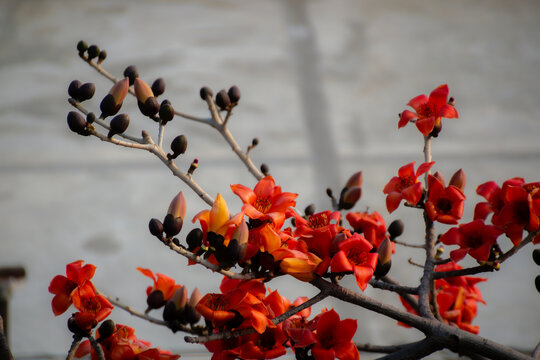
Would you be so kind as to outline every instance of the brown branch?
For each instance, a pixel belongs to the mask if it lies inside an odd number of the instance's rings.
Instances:
[[[105,355],[101,346],[96,340],[93,336],[89,335],[86,337],[89,339],[90,343],[98,357],[99,360],[106,360]]]
[[[366,344],[355,344],[358,350],[363,352],[378,353],[393,353],[399,350],[410,344],[392,345],[373,345],[368,343]]]
[[[440,350],[444,347],[429,338],[413,343],[408,344],[386,356],[381,357],[377,360],[413,360],[422,358]]]
[[[68,354],[66,358],[66,360],[71,360],[73,359],[77,349],[82,339],[83,338],[79,335],[74,335],[73,337],[73,341],[68,352]]]
[[[435,300],[433,281],[433,277],[435,258],[434,260],[435,252],[434,248],[435,244],[434,230],[433,223],[428,216],[426,211],[424,211],[425,232],[426,230],[425,239],[425,246],[426,256],[423,273],[418,291],[419,295],[418,301],[419,307],[418,305],[419,314],[423,317],[434,318],[434,314],[430,305],[430,298]]]
[[[102,294],[102,295],[106,297],[108,301],[112,303],[115,306],[124,310],[132,315],[155,324],[163,326],[168,327],[168,326],[167,322],[149,316],[136,310],[131,307],[120,302],[119,298],[115,298]],[[184,331],[183,328],[182,331]]]
[[[403,286],[398,283],[394,280],[386,276],[380,279],[372,279],[368,282],[372,287],[384,290],[392,291],[401,294],[413,294],[418,295],[418,287],[413,287]]]
[[[13,360],[13,357],[11,353],[6,335],[4,329],[4,321],[2,316],[0,314],[0,359],[5,360]]]
[[[395,243],[406,247],[415,248],[425,249],[425,245],[409,244],[405,242],[397,241],[399,240],[393,239],[395,240],[391,240]]]

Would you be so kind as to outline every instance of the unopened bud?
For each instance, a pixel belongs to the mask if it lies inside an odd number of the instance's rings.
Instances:
[[[535,279],[535,285],[536,289],[540,294],[540,275],[538,275]]]
[[[357,186],[353,186],[355,187],[348,188],[344,188],[340,195],[339,206],[340,209],[343,209],[348,210],[352,208],[361,197],[362,193],[362,188]]]
[[[356,186],[357,187],[361,187],[363,183],[363,175],[362,171],[358,171],[360,172],[357,172],[350,177],[345,185],[346,188],[351,188]]]
[[[154,97],[154,95],[149,85],[141,79],[140,78],[136,78],[134,84],[134,88],[137,100],[143,103],[150,97]]]
[[[237,104],[241,96],[241,93],[239,88],[235,85],[231,87],[230,87],[227,94],[232,104]]]
[[[222,110],[225,110],[230,106],[231,102],[229,96],[225,90],[221,90],[217,93],[216,97],[215,102],[218,107]]]
[[[165,103],[162,102],[162,103],[159,110],[159,116],[163,123],[164,124],[165,124],[173,119],[175,114],[174,109],[170,103],[169,104]]]
[[[164,295],[162,291],[160,290],[154,290],[148,295],[147,299],[148,311],[152,309],[157,309],[165,305]]]
[[[176,218],[180,218],[184,219],[186,211],[186,202],[183,194],[181,190],[173,199],[171,202],[167,213],[173,215],[175,219]]]
[[[268,176],[269,174],[269,168],[267,164],[263,163],[262,165],[261,163],[260,169],[263,174],[263,175]]]
[[[436,178],[443,184],[445,184],[445,180],[443,176],[440,172],[437,171],[432,175]]]
[[[198,162],[199,162],[197,158],[195,159],[194,159],[190,165],[190,166],[187,173],[189,174],[187,175],[192,175],[194,171],[198,168]]]
[[[197,248],[201,246],[203,238],[203,233],[201,229],[197,228],[195,228],[189,232],[186,238],[186,241],[188,245],[188,249],[189,251],[193,251]]]
[[[78,80],[73,80],[70,84],[68,88],[68,93],[70,97],[76,100],[80,99],[79,98],[79,94],[80,88],[82,85],[82,83]]]
[[[306,216],[310,216],[314,214],[316,209],[314,204],[310,204],[305,208],[304,212]]]
[[[116,326],[113,320],[109,319],[102,322],[98,329],[99,335],[99,339],[102,340],[106,339],[113,335],[116,329]]]
[[[113,85],[113,86],[109,92],[109,94],[104,97],[100,104],[100,108],[102,113],[102,117],[111,116],[116,114],[120,109],[129,89],[129,78],[124,78]]]
[[[161,238],[163,235],[163,225],[161,221],[157,219],[153,218],[152,218],[149,223],[149,230],[151,234],[159,238]]]
[[[70,111],[67,116],[67,122],[70,129],[70,130],[79,134],[82,134],[86,128],[86,121],[84,117],[79,113],[74,111]]]
[[[176,218],[171,214],[167,214],[164,219],[163,224],[163,228],[167,238],[171,238],[176,235],[181,231],[183,224],[183,219],[180,217]]]
[[[171,146],[172,154],[167,154],[168,159],[171,160],[182,154],[186,151],[187,147],[187,139],[184,135],[180,135],[176,137],[175,137],[171,143]]]
[[[100,50],[98,46],[96,45],[90,45],[92,46],[88,47],[87,54],[88,52],[88,59],[91,60],[94,58],[98,57]]]
[[[455,99],[454,97],[450,97],[448,101],[448,104],[452,106],[455,106]]]
[[[88,45],[84,40],[80,40],[77,44],[77,49],[81,55],[83,53],[88,49]]]
[[[81,102],[84,101],[91,99],[94,95],[95,91],[95,84],[93,83],[85,83],[80,86],[80,87],[77,100]]]
[[[123,113],[116,116],[111,120],[110,125],[110,130],[108,134],[108,138],[110,138],[116,134],[122,134],[128,128],[130,119],[128,114]]]
[[[129,84],[130,86],[134,84],[135,83],[135,79],[138,78],[139,74],[137,69],[135,65],[130,65],[124,70],[123,74],[125,78],[126,76],[129,80]]]
[[[153,83],[151,87],[152,93],[153,91],[154,96],[159,96],[164,93],[166,86],[165,82],[163,78],[157,78]]]
[[[194,306],[187,304],[184,310],[184,317],[187,322],[191,324],[195,324],[199,322],[201,318],[201,314],[196,311]]]
[[[532,257],[534,262],[538,265],[540,266],[540,249],[534,249],[532,253]]]
[[[398,237],[402,234],[404,230],[404,226],[403,222],[399,219],[397,219],[392,222],[387,229],[390,236],[390,240],[392,240]]]
[[[105,60],[107,56],[107,52],[104,50],[102,50],[99,52],[98,59],[97,63],[100,64]]]
[[[213,92],[209,87],[205,86],[200,89],[200,95],[201,99],[206,101],[207,98],[213,96]]]
[[[466,177],[465,173],[462,169],[458,169],[460,170],[456,171],[450,180],[449,185],[455,186],[456,187],[462,191],[464,191],[466,183]]]
[[[88,124],[92,124],[96,119],[96,117],[95,113],[91,112],[89,112],[86,117],[86,120]]]

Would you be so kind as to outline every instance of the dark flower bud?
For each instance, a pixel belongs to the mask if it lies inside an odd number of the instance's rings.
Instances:
[[[99,52],[98,59],[97,63],[100,64],[105,60],[107,56],[107,52],[104,50],[102,50]]]
[[[230,310],[235,313],[235,317],[231,319],[231,320],[227,322],[226,327],[229,329],[233,329],[241,325],[244,320],[243,316],[237,311],[235,310]]]
[[[390,235],[390,240],[392,240],[396,238],[402,234],[404,229],[404,225],[402,221],[398,219],[396,220],[395,220],[390,224],[388,228],[388,232]]]
[[[167,214],[164,219],[163,224],[163,229],[165,233],[167,238],[170,238],[176,235],[181,231],[183,224],[183,219],[180,217],[176,218],[171,214]]]
[[[188,246],[188,250],[192,251],[198,247],[200,247],[202,243],[203,237],[203,233],[201,229],[197,228],[195,228],[189,232],[186,238],[186,239]]]
[[[159,238],[161,238],[163,234],[164,228],[164,227],[160,220],[153,218],[152,218],[149,223],[149,230],[151,234]]]
[[[130,78],[129,79],[129,84],[130,86],[134,84],[135,80],[139,75],[138,71],[135,65],[128,65],[130,66],[126,67],[123,73],[124,77]]]
[[[179,247],[180,245],[181,247],[180,240],[177,238],[173,238],[172,240],[173,244]]]
[[[70,97],[76,100],[80,99],[79,98],[80,86],[81,88],[82,84],[79,80],[73,80],[70,84],[68,88],[68,93]]]
[[[231,87],[230,87],[228,91],[228,95],[231,102],[231,103],[236,104],[237,104],[241,96],[241,93],[239,88],[235,85]]]
[[[151,96],[146,99],[144,103],[140,101],[137,102],[139,109],[143,115],[150,117],[151,117],[157,114],[160,108],[160,106],[156,98],[157,97]]]
[[[458,188],[462,191],[464,191],[466,183],[466,177],[465,173],[463,169],[459,169],[459,170],[455,172],[450,180],[449,184]]]
[[[213,232],[208,232],[207,235],[207,240],[210,246],[216,248],[220,248],[224,241],[224,237],[223,236]]]
[[[201,315],[196,311],[194,307],[188,304],[185,308],[184,311],[184,317],[188,323],[193,324],[194,324],[200,321]]]
[[[164,295],[162,291],[160,290],[154,290],[148,295],[147,300],[148,309],[157,309],[165,305]]]
[[[174,109],[170,103],[165,103],[165,101],[163,101],[159,109],[159,116],[163,123],[164,124],[172,120],[175,114]]]
[[[157,78],[153,83],[151,87],[151,89],[153,93],[156,97],[164,93],[166,86],[165,82],[163,78]]]
[[[443,184],[445,184],[445,180],[442,174],[438,171],[437,171],[432,175],[436,178]]]
[[[67,326],[70,332],[77,335],[81,335],[83,336],[88,335],[89,331],[90,330],[81,329],[77,323],[76,319],[74,314],[73,316],[69,318],[67,322]]]
[[[260,169],[262,173],[266,176],[269,174],[269,168],[267,164],[263,163],[262,165],[261,163]]]
[[[326,194],[330,197],[332,198],[333,196],[333,192],[331,188],[327,188],[326,190]]]
[[[540,275],[538,275],[535,279],[535,286],[538,292],[540,293]]]
[[[387,236],[381,243],[377,251],[378,257],[376,268],[374,272],[374,276],[378,278],[385,276],[389,272],[391,265],[391,258],[393,246],[391,242]]]
[[[85,130],[86,126],[86,121],[84,117],[79,113],[74,111],[70,111],[67,116],[67,122],[69,127],[71,131],[81,134]]]
[[[362,193],[362,188],[358,186],[354,186],[349,188],[345,187],[342,191],[340,195],[339,204],[339,209],[343,209],[348,210],[352,208],[361,197]]]
[[[117,114],[120,109],[125,98],[129,90],[129,80],[127,77],[119,81],[114,84],[107,95],[103,98],[100,104],[100,109],[102,113],[103,118]]]
[[[80,86],[78,94],[78,101],[83,101],[91,99],[94,95],[95,91],[95,84],[93,83],[85,83]]]
[[[171,104],[170,100],[166,99],[162,101],[160,105],[161,106],[167,105],[171,105]]]
[[[258,145],[259,143],[259,139],[257,138],[253,138],[252,140],[252,144],[250,144],[254,147]]]
[[[200,89],[200,96],[202,100],[206,101],[207,98],[213,96],[213,92],[209,87],[205,86]]]
[[[383,276],[387,275],[391,268],[391,260],[389,260],[385,263],[381,263],[378,259],[377,264],[373,275],[377,278],[383,277]]]
[[[92,112],[89,112],[86,117],[86,121],[88,124],[92,124],[96,119],[96,115]]]
[[[540,249],[534,249],[532,253],[532,256],[535,263],[540,266]]]
[[[127,114],[119,114],[112,119],[110,123],[110,130],[108,134],[109,139],[110,138],[116,134],[120,134],[122,133],[128,128],[129,124],[129,115]]]
[[[84,40],[80,40],[77,44],[77,50],[80,52],[78,53],[83,53],[88,49],[88,45]]]
[[[269,271],[274,269],[274,256],[267,252],[260,252],[259,263],[260,261],[260,266],[265,270],[269,270]]]
[[[316,209],[314,204],[311,204],[307,206],[304,211],[305,215],[308,216],[313,215],[315,213],[315,209]]]
[[[220,90],[216,95],[215,103],[216,103],[221,110],[225,110],[230,106],[231,102],[229,96],[225,90]]]
[[[100,325],[98,329],[99,335],[99,339],[101,340],[106,339],[113,335],[116,329],[116,326],[113,320],[109,319],[107,320],[106,320]]]
[[[90,46],[89,46],[87,51],[88,55],[88,59],[91,60],[94,58],[98,57],[100,50],[98,46],[96,45],[92,45]]]
[[[169,160],[175,159],[177,156],[182,154],[186,151],[187,147],[187,139],[184,135],[180,135],[176,137],[175,137],[171,143],[171,146],[172,154],[168,154],[167,156]]]
[[[225,253],[225,257],[227,261],[231,262],[233,265],[240,259],[241,249],[239,242],[235,239],[232,239],[227,246]]]

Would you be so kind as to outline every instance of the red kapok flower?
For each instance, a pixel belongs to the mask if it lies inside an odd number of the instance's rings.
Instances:
[[[83,266],[84,260],[79,260],[66,265],[66,276],[58,275],[52,279],[48,288],[49,292],[55,295],[53,298],[51,305],[52,305],[53,313],[57,316],[65,312],[72,303],[72,294],[75,289],[84,282],[90,280],[94,275],[96,267],[90,263]]]
[[[154,283],[153,286],[148,286],[146,292],[148,296],[154,291],[158,290],[163,293],[163,297],[165,301],[171,299],[174,294],[182,285],[175,284],[175,280],[163,274],[159,273],[154,274],[151,270],[138,267],[136,268],[144,275],[152,279]]]
[[[271,219],[277,229],[282,227],[285,217],[285,213],[288,208],[296,205],[296,198],[298,194],[287,192],[282,192],[280,186],[276,186],[274,180],[271,176],[266,176],[257,183],[253,190],[241,184],[231,185],[232,191],[241,198],[244,204],[242,210],[249,218],[264,221]]]
[[[401,167],[398,171],[398,176],[393,177],[383,189],[383,193],[387,195],[386,202],[387,210],[391,213],[398,207],[402,199],[404,199],[411,205],[415,205],[420,201],[423,190],[422,182],[418,181],[418,177],[430,170],[434,163],[435,162],[424,163],[420,165],[415,174],[414,169],[415,161],[408,164]]]
[[[419,95],[409,101],[408,105],[412,107],[415,111],[404,110],[400,115],[400,119],[398,123],[398,128],[404,127],[410,121],[416,119],[416,125],[419,131],[425,136],[427,136],[431,133],[435,126],[440,126],[441,117],[448,118],[458,118],[459,116],[457,111],[453,106],[448,104],[447,101],[449,90],[448,85],[445,84],[438,87],[432,91],[428,98],[426,95]]]
[[[96,294],[94,287],[89,281],[86,281],[73,291],[72,297],[73,305],[81,312],[75,313],[75,322],[80,329],[85,330],[89,330],[99,322],[105,319],[111,312],[113,308],[112,304],[101,294]]]
[[[377,249],[386,236],[386,228],[384,219],[376,210],[372,214],[365,212],[351,212],[346,215],[346,218],[355,232],[360,233]]]
[[[350,319],[340,320],[339,315],[333,310],[324,312],[316,318],[316,329],[315,334],[317,341],[311,350],[315,360],[324,360],[337,358],[341,360],[359,360],[359,355],[358,350],[352,340],[357,328],[357,324],[356,320]]]
[[[451,185],[447,187],[437,178],[429,174],[428,179],[428,198],[425,204],[425,209],[431,221],[436,221],[447,224],[457,224],[462,215],[464,207],[465,196],[461,190],[456,187]]]
[[[457,245],[461,248],[450,251],[450,256],[453,261],[458,261],[464,258],[467,253],[479,261],[487,261],[489,257],[491,248],[495,243],[497,238],[504,232],[491,225],[485,225],[482,220],[474,220],[474,221],[451,228],[446,233],[441,236],[440,241],[447,245]]]
[[[369,252],[373,247],[364,237],[358,234],[354,234],[353,236],[343,241],[338,244],[338,251],[332,258],[330,267],[332,272],[338,273],[349,272],[354,272],[357,284],[362,291],[367,287],[367,284],[372,277],[377,264],[378,254]]]
[[[333,212],[329,211],[324,211],[311,215],[306,219],[295,212],[291,212],[295,219],[296,229],[294,232],[294,236],[304,241],[307,245],[309,250],[322,259],[330,256],[331,249],[334,237],[343,229],[338,225],[340,221],[340,213],[337,211]]]

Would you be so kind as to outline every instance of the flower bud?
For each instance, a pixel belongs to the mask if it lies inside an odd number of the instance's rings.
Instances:
[[[187,138],[183,135],[179,135],[171,142],[171,146],[172,154],[168,154],[167,156],[169,160],[175,159],[177,156],[182,154],[186,151],[187,147]]]
[[[445,180],[443,176],[440,172],[437,171],[432,175],[436,178],[443,184],[445,184]]]
[[[96,45],[90,45],[92,46],[88,47],[87,54],[88,52],[88,59],[91,60],[94,58],[98,57],[100,50],[98,46]]]
[[[116,326],[113,320],[109,319],[102,322],[98,329],[99,335],[99,339],[101,340],[106,339],[113,335],[116,329]]]
[[[232,238],[237,240],[240,247],[240,253],[239,260],[242,260],[244,256],[247,249],[247,245],[249,238],[249,229],[245,221],[242,221],[236,228],[232,235]]]
[[[95,91],[95,84],[93,83],[85,83],[80,86],[78,93],[78,98],[75,98],[80,102],[91,99],[94,95]]]
[[[123,113],[116,116],[111,120],[110,125],[110,130],[108,134],[108,138],[110,138],[116,134],[120,134],[122,133],[128,128],[130,119],[128,114]]]
[[[67,116],[67,122],[70,129],[70,130],[79,134],[82,134],[86,128],[86,121],[84,117],[79,113],[74,111],[70,111]]]
[[[540,266],[540,249],[534,249],[532,253],[532,256],[535,263]]]
[[[186,202],[183,194],[181,190],[173,199],[171,202],[167,213],[173,215],[174,218],[180,218],[184,219],[186,211]]]
[[[357,172],[350,177],[345,185],[346,188],[351,188],[357,186],[357,187],[361,187],[363,183],[363,175],[362,171],[358,171],[360,172]]]
[[[126,67],[123,73],[123,76],[127,78],[129,78],[129,84],[130,86],[134,84],[135,80],[139,75],[138,71],[135,65],[128,65],[130,66]]]
[[[170,238],[176,235],[181,231],[183,224],[183,218],[180,217],[176,218],[171,214],[167,214],[164,219],[163,224],[163,228],[167,238]]]
[[[160,106],[156,98],[157,97],[152,96],[148,97],[144,103],[137,101],[137,102],[139,109],[143,115],[150,117],[152,117],[157,114],[160,108]]]
[[[206,101],[207,98],[213,96],[213,92],[209,87],[205,86],[200,89],[200,96],[202,100]]]
[[[186,238],[186,239],[188,246],[188,250],[193,252],[195,249],[201,246],[203,238],[203,233],[201,229],[197,228],[195,228],[189,232]]]
[[[314,214],[316,209],[314,204],[310,204],[305,208],[304,212],[306,216],[310,216]]]
[[[263,163],[262,163],[260,167],[261,172],[266,176],[269,175],[269,168],[267,164]]]
[[[165,82],[163,78],[157,78],[153,83],[151,87],[152,93],[153,91],[154,96],[159,96],[164,93],[166,86]]]
[[[163,234],[163,224],[158,219],[152,218],[149,223],[149,230],[151,234],[159,238],[161,238]]]
[[[111,116],[117,114],[128,92],[129,88],[129,78],[124,78],[113,85],[113,86],[109,92],[109,94],[104,97],[100,104],[100,108],[102,113],[102,117]]]
[[[458,169],[460,170],[456,171],[450,180],[449,185],[455,186],[456,187],[462,191],[464,191],[466,183],[466,177],[465,173],[462,169]]]
[[[89,112],[86,117],[86,121],[88,124],[92,124],[96,119],[96,115],[92,112]]]
[[[361,197],[362,193],[362,191],[361,187],[355,186],[354,187],[348,188],[344,188],[341,193],[340,196],[339,204],[339,208],[342,209],[348,210],[352,208]]]
[[[194,307],[196,306],[202,297],[200,292],[197,287],[192,292],[191,296],[190,296],[188,304]]]
[[[229,96],[225,90],[221,90],[217,93],[216,97],[215,102],[221,110],[225,110],[230,106],[231,102]]]
[[[88,45],[84,40],[80,40],[77,44],[77,49],[81,55],[83,53],[88,49]]]
[[[141,79],[140,78],[136,78],[134,83],[134,87],[135,93],[137,100],[144,104],[148,97],[153,97],[154,95],[149,85]]]
[[[173,303],[176,310],[177,311],[181,313],[184,309],[188,302],[188,292],[186,287],[182,285],[179,289],[178,288],[169,301]]]
[[[81,335],[83,336],[88,335],[90,329],[82,329],[79,325],[76,317],[74,313],[68,320],[67,322],[67,326],[70,332],[77,335]]]
[[[105,60],[107,56],[107,52],[104,50],[102,50],[99,52],[98,59],[97,63],[100,64]]]
[[[378,251],[378,257],[377,264],[376,268],[374,272],[374,276],[378,278],[386,275],[389,271],[391,267],[392,244],[388,237],[386,237],[379,246]]]
[[[165,305],[165,301],[163,292],[160,290],[154,290],[148,295],[147,299],[148,311],[152,309],[157,309]]]
[[[175,114],[174,109],[170,103],[166,103],[162,102],[160,106],[159,112],[159,116],[163,123],[164,124],[172,120]]]
[[[82,85],[82,83],[78,80],[73,80],[70,84],[68,88],[68,93],[70,97],[76,100],[80,99],[79,98],[79,94],[80,88]]]
[[[536,289],[540,294],[540,275],[538,275],[535,279],[535,285]]]
[[[404,230],[404,226],[403,222],[399,219],[397,219],[392,222],[387,229],[390,236],[390,240],[392,240],[396,238],[402,234]]]
[[[187,304],[184,310],[184,314],[183,314],[186,321],[191,324],[195,324],[199,322],[201,318],[201,314],[196,311],[194,306]]]
[[[235,85],[231,87],[230,87],[227,94],[232,104],[237,104],[241,96],[241,93],[239,88]]]

